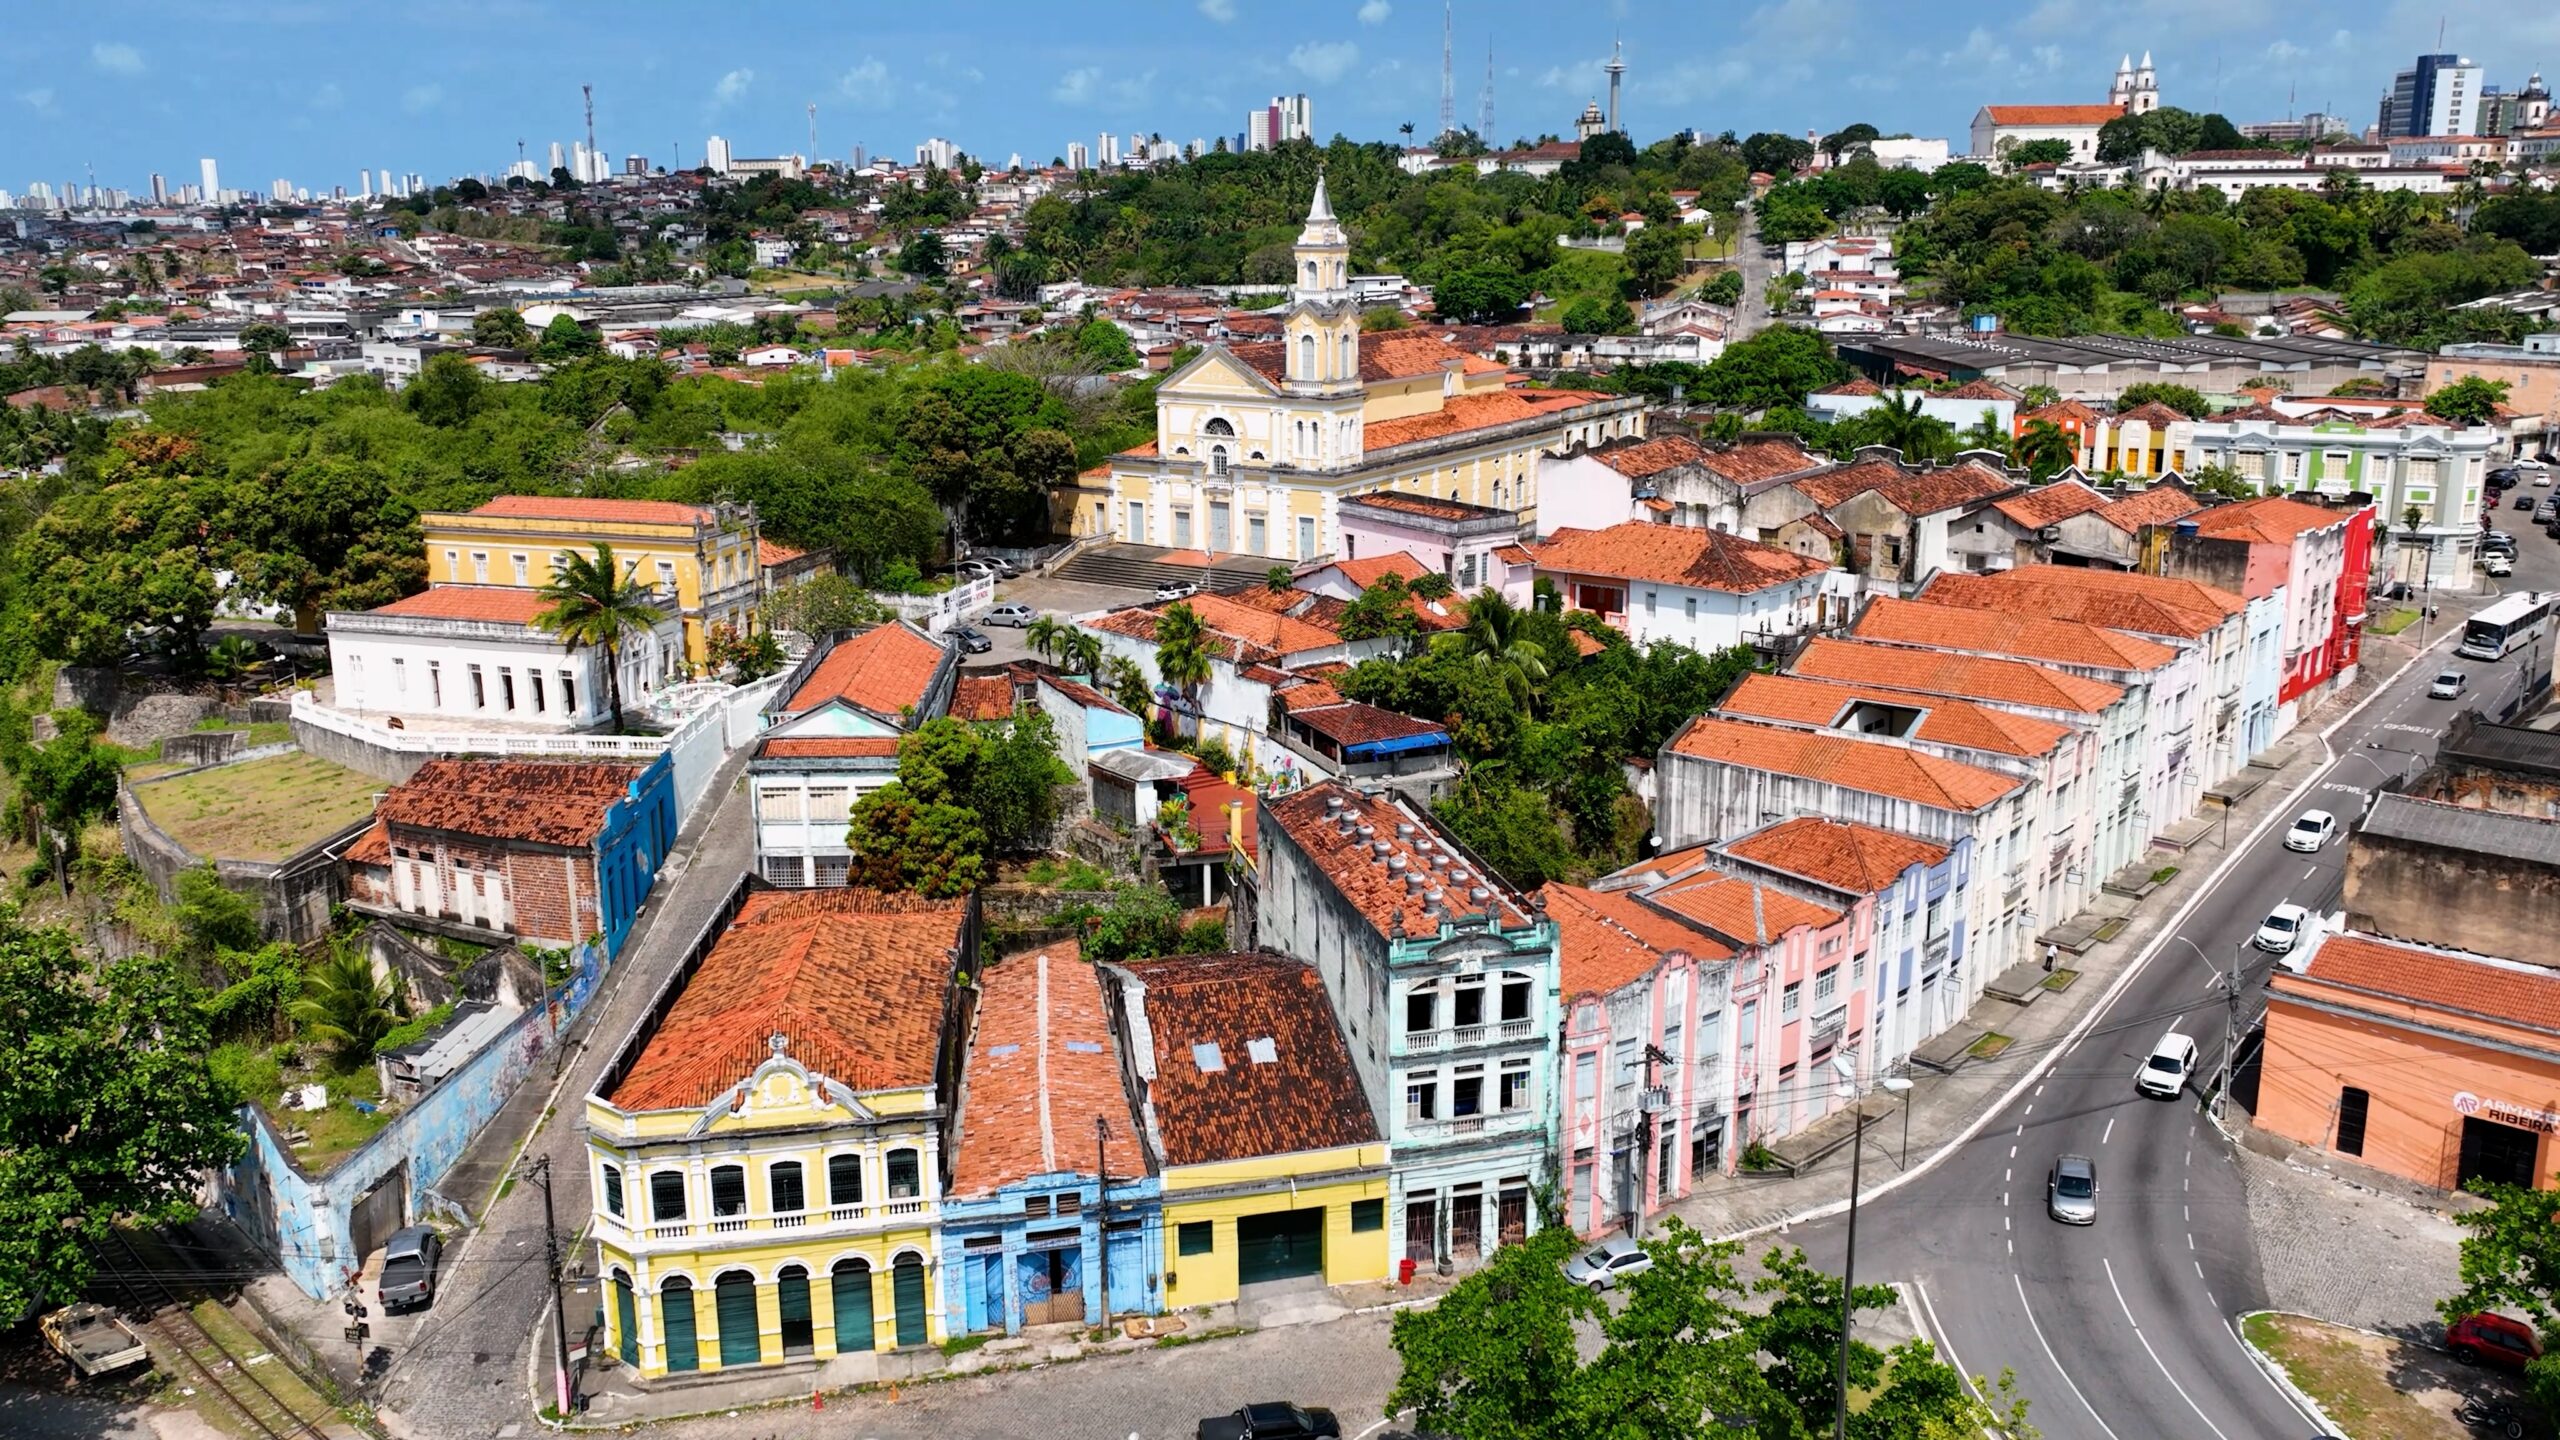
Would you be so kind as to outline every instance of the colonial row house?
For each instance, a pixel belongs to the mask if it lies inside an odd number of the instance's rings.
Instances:
[[[947,711],[957,685],[957,651],[903,622],[888,622],[830,637],[783,678],[765,712],[766,728],[747,767],[758,874],[775,885],[826,887],[846,884],[851,854],[848,839],[851,806],[864,795],[896,779],[898,745],[906,733]]]

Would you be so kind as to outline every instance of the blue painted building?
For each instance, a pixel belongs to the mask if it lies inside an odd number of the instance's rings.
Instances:
[[[1149,1173],[1097,973],[1070,941],[1011,956],[984,969],[955,1109],[942,1220],[942,1300],[950,1333],[1018,1332],[1042,1324],[1104,1325],[1113,1315],[1160,1313],[1163,1294],[1159,1182]]]

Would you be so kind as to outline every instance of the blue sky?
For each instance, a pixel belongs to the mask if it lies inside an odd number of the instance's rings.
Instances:
[[[229,187],[353,184],[359,166],[446,176],[503,169],[521,137],[534,157],[581,134],[577,85],[596,85],[599,141],[608,152],[699,164],[706,135],[721,132],[741,155],[806,149],[808,103],[817,103],[821,152],[841,157],[856,143],[901,158],[932,134],[991,160],[1044,161],[1103,128],[1186,140],[1241,130],[1245,110],[1276,92],[1309,93],[1319,137],[1396,138],[1398,124],[1437,125],[1442,7],[1427,0],[944,0],[937,4],[547,0],[94,0],[78,5],[13,4],[0,37],[0,189],[82,177],[139,191],[155,169],[180,184],[211,154]],[[2260,119],[2324,106],[2366,124],[2393,70],[2436,39],[2489,65],[2488,82],[2516,88],[2536,66],[2560,77],[2560,6],[2523,0],[2287,0],[2001,0],[1927,6],[1900,0],[1776,0],[1708,5],[1694,0],[1457,0],[1457,119],[1472,124],[1492,43],[1499,137],[1566,130],[1586,99],[1598,95],[1613,31],[1627,44],[1626,124],[1641,142],[1678,128],[1830,130],[1854,121],[1957,140],[1982,102],[2100,102],[2120,53],[2154,51],[2166,103]]]

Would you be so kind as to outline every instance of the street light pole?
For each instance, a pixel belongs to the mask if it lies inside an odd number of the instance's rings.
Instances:
[[[1912,1082],[1902,1077],[1885,1077],[1878,1082],[1887,1091],[1901,1097],[1900,1102],[1903,1118],[1901,1147],[1898,1162],[1898,1169],[1907,1171]]]
[[[1643,1050],[1644,1084],[1639,1093],[1638,1144],[1635,1160],[1632,1195],[1626,1208],[1625,1222],[1630,1239],[1639,1237],[1646,1208],[1646,1194],[1654,1144],[1653,1117],[1667,1097],[1657,1095],[1654,1084],[1654,1068],[1658,1064],[1668,1069],[1677,1065],[1676,1059],[1648,1041]]]
[[[2221,1115],[2231,1085],[2236,1057],[2242,976],[2243,942],[2235,942],[2232,967],[2225,979],[2226,997],[2226,1036],[2220,1078],[2213,1098],[2214,1114]]]
[[[1855,1251],[1865,1116],[1854,1063],[1847,1055],[1834,1055],[1831,1064],[1835,1072],[1848,1084],[1855,1114],[1853,1131],[1852,1168],[1841,1297],[1840,1336],[1835,1379],[1835,1440],[1845,1440],[1846,1402],[1853,1313]]]

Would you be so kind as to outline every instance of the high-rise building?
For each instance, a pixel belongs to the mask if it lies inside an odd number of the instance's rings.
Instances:
[[[204,156],[199,162],[201,187],[207,204],[218,204],[221,192],[216,159]]]
[[[1280,115],[1280,140],[1313,140],[1311,101],[1304,93],[1292,96],[1275,98],[1274,104]]]
[[[851,167],[853,171],[858,172],[866,169],[869,161],[865,147],[857,143],[851,151]]]
[[[294,197],[294,188],[290,180],[280,178],[271,182],[270,195],[276,202],[290,202]]]
[[[1097,155],[1098,164],[1104,168],[1114,168],[1120,164],[1120,142],[1118,136],[1105,130],[1098,136]]]
[[[2381,102],[2378,126],[2382,139],[2478,134],[2483,68],[2468,58],[2453,54],[2418,55],[2413,68],[2397,73],[2390,91]]]
[[[1091,168],[1089,148],[1079,141],[1069,143],[1066,149],[1065,162],[1070,171],[1081,171]]]
[[[378,182],[377,189],[378,193],[386,197],[390,196],[392,192],[392,180],[391,173],[386,166],[378,170]]]
[[[164,175],[155,171],[150,176],[149,186],[152,202],[155,206],[167,204],[167,189]]]
[[[722,136],[715,134],[708,138],[705,149],[705,165],[712,173],[725,175],[729,172],[731,161],[731,148],[729,142]]]
[[[545,174],[545,179],[567,168],[565,155],[561,143],[556,140],[549,143],[548,152],[548,163]]]
[[[1260,107],[1248,112],[1245,129],[1241,143],[1243,149],[1250,151],[1261,151],[1273,148],[1273,127],[1271,114],[1268,107]]]

